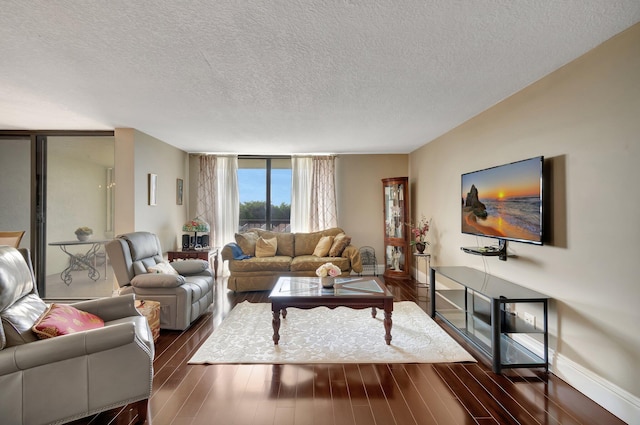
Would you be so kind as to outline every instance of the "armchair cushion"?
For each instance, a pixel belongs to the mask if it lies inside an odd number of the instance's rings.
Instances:
[[[201,273],[205,271],[210,269],[208,261],[197,259],[188,259],[181,261],[175,261],[171,263],[172,267],[181,275],[191,275]]]
[[[78,309],[70,305],[58,304],[52,304],[31,328],[38,338],[43,339],[104,327],[104,321],[99,317],[93,314]]]
[[[148,273],[146,274],[141,274],[134,277],[131,281],[131,285],[135,288],[162,288],[179,287],[185,283],[185,279],[183,276],[175,274],[164,274]]]
[[[2,340],[0,345],[0,349],[29,343],[37,340],[36,336],[32,331],[32,326],[45,311],[47,308],[47,304],[34,293],[32,293],[20,299],[0,313],[2,321]]]
[[[150,273],[169,274],[179,274],[173,266],[168,262],[163,261],[154,265],[147,267],[147,271]]]
[[[156,256],[162,256],[162,252],[158,244],[157,238],[154,234],[146,232],[134,232],[122,236],[123,239],[127,241],[130,251],[132,260],[136,261]]]

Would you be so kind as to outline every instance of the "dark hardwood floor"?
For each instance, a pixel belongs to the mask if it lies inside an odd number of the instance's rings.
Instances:
[[[334,425],[353,424],[405,425],[412,424],[599,424],[624,424],[620,420],[555,376],[539,370],[515,369],[499,375],[492,373],[490,366],[483,361],[471,364],[359,364],[289,365],[187,365],[188,360],[237,303],[247,300],[251,302],[268,302],[266,292],[232,293],[219,279],[215,301],[210,311],[185,332],[162,331],[156,346],[155,371],[152,396],[149,402],[148,423],[159,424],[330,424]],[[397,301],[413,300],[427,312],[429,307],[428,290],[417,286],[416,281],[396,282],[386,280]],[[128,406],[74,422],[78,424],[127,424],[135,422],[135,411]],[[466,349],[477,357],[473,348],[460,341]]]

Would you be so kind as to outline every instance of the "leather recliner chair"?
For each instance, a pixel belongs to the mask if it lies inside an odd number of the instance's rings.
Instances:
[[[32,330],[33,326],[47,309],[47,305],[38,295],[28,250],[0,245],[0,318],[2,322],[0,333],[0,422],[10,424],[36,424],[63,423],[133,403],[138,413],[137,422],[144,422],[147,415],[147,403],[152,389],[154,348],[151,331],[145,317],[135,308],[134,296],[95,299],[71,304],[74,308],[94,314],[104,320],[104,327],[40,340]]]
[[[134,232],[120,235],[105,246],[120,288],[120,294],[135,293],[136,299],[160,302],[160,329],[184,330],[207,310],[213,301],[214,278],[209,263],[203,260],[191,259],[172,262],[171,265],[179,274],[149,273],[149,267],[165,262],[158,236],[149,232]]]

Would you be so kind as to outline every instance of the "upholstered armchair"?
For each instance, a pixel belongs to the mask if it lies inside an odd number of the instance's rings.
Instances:
[[[214,276],[208,261],[192,259],[168,263],[164,260],[160,242],[155,234],[148,232],[134,232],[118,236],[105,246],[122,294],[135,294],[136,299],[160,302],[160,329],[184,330],[207,310],[213,301]]]
[[[28,251],[0,245],[0,316],[2,323],[0,333],[0,422],[8,424],[34,424],[63,423],[133,403],[138,411],[137,421],[143,423],[147,415],[147,401],[151,393],[153,374],[154,345],[147,321],[135,308],[133,296],[97,299],[63,306],[66,310],[71,306],[79,313],[98,316],[104,322],[90,330],[70,330],[66,324],[59,327],[66,330],[64,335],[40,339],[34,330],[56,305],[49,306],[38,296]]]

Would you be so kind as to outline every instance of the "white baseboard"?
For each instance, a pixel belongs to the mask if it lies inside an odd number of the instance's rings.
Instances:
[[[579,391],[628,424],[640,424],[640,398],[619,387],[580,365],[549,348],[549,371],[575,388]],[[543,344],[530,336],[513,334],[514,339],[539,356],[543,357]]]

